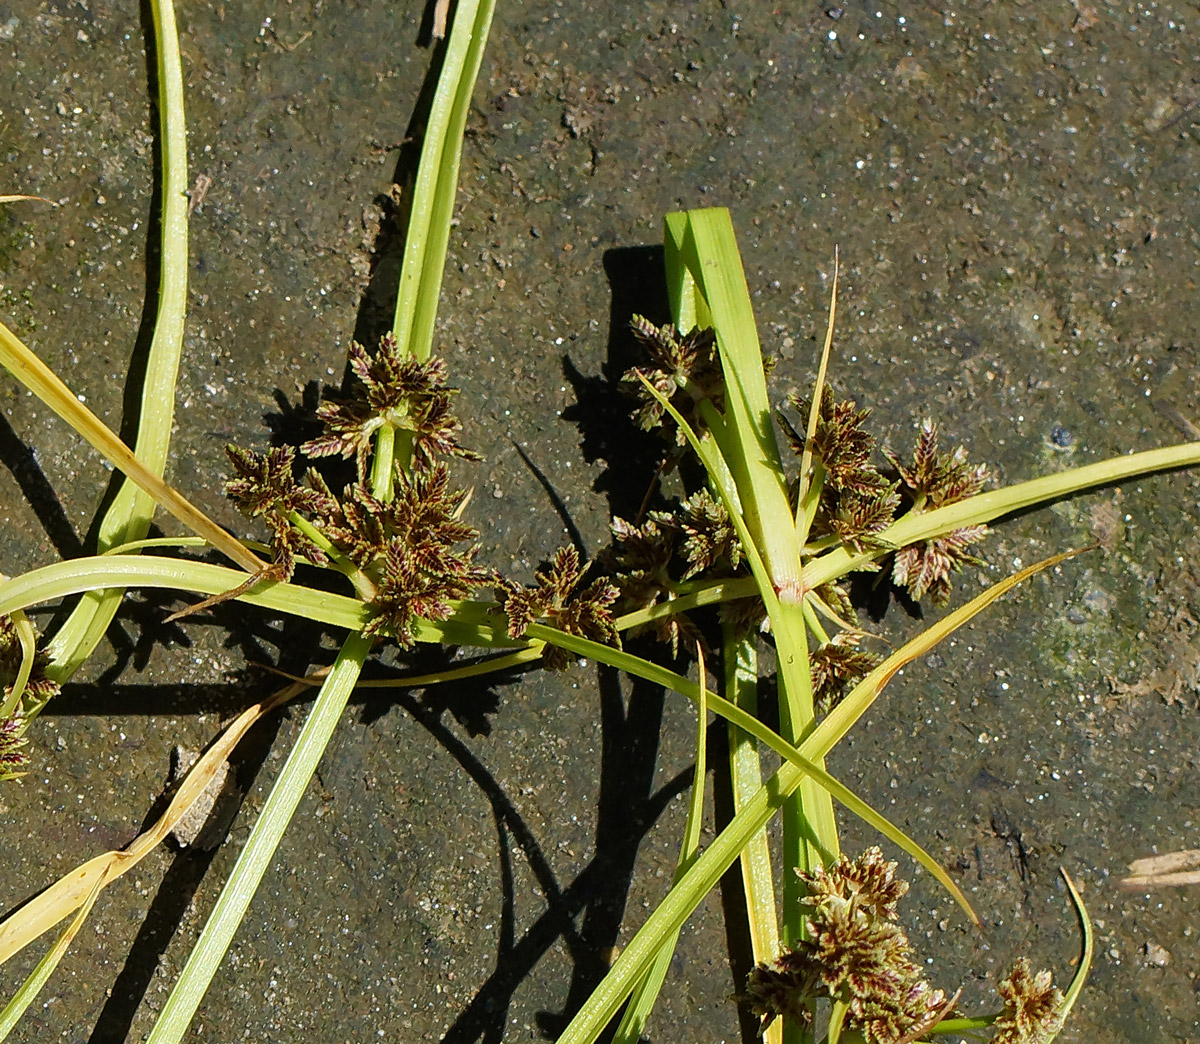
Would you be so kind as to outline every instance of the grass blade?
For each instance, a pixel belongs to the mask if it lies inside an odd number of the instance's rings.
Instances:
[[[708,312],[721,358],[725,381],[726,424],[733,437],[723,448],[726,463],[734,476],[748,528],[767,565],[773,584],[784,600],[798,596],[800,562],[798,545],[793,520],[773,425],[756,324],[729,211],[723,207],[686,211],[687,226],[680,239],[678,218],[668,229],[666,250],[679,256],[671,264],[688,269]]]
[[[35,201],[47,203],[53,206],[58,206],[55,202],[47,198],[35,195],[23,194],[0,194],[0,204],[8,204],[16,202],[29,201]]]
[[[68,387],[5,326],[0,322],[0,361],[17,379],[114,466],[154,499],[162,508],[247,571],[258,572],[266,565],[165,481],[131,451],[112,431],[78,400]]]
[[[451,221],[456,194],[465,122],[494,11],[494,0],[460,0],[456,7],[428,120],[412,196],[412,207],[405,234],[405,246],[393,326],[398,343],[420,362],[430,357]]]
[[[51,975],[87,918],[106,881],[107,874],[102,874],[93,886],[73,919],[32,972],[0,1014],[0,1042],[5,1041],[10,1033]]]
[[[1082,937],[1080,957],[1076,971],[1064,995],[1064,1003],[1061,1015],[1063,1022],[1067,1019],[1081,992],[1089,974],[1094,952],[1094,939],[1091,921],[1081,895],[1072,879],[1065,869],[1059,869],[1067,887],[1080,923]]]
[[[133,454],[155,475],[163,477],[173,423],[175,390],[182,349],[188,285],[188,246],[187,151],[181,59],[172,0],[155,0],[151,4],[157,65],[159,137],[161,144],[161,195],[159,280],[154,331],[148,351]],[[119,607],[123,592],[115,589],[86,594],[47,646],[53,665],[50,674],[57,683],[65,682],[92,653]],[[153,498],[126,478],[99,524],[97,552],[146,537],[156,507]]]
[[[152,556],[109,555],[54,563],[10,579],[0,586],[0,615],[87,591],[109,588],[164,588],[208,594],[217,594],[232,589],[245,578],[245,573],[212,564]],[[349,630],[361,630],[371,616],[371,609],[356,599],[289,584],[266,581],[239,596],[237,600],[295,615],[307,615],[313,620]]]
[[[345,642],[311,710],[303,728],[226,883],[207,922],[145,1044],[177,1044],[187,1031],[196,1011],[229,946],[293,816],[344,709],[372,645],[371,639],[352,634]]]
[[[80,907],[94,888],[109,884],[130,870],[166,838],[175,825],[204,791],[218,769],[249,730],[264,714],[304,691],[305,685],[290,685],[266,700],[249,708],[235,719],[195,763],[160,818],[122,850],[109,852],[86,861],[20,907],[0,924],[0,965]]]
[[[986,523],[1012,513],[1094,487],[1108,485],[1156,472],[1200,464],[1200,441],[1119,456],[1060,473],[1041,477],[977,495],[932,511],[907,515],[877,535],[879,540],[891,546],[901,546],[943,535],[963,526]],[[868,565],[878,557],[878,553],[854,553],[840,547],[811,561],[803,568],[805,588],[813,588]]]
[[[706,774],[707,690],[705,666],[702,650],[697,649],[699,676],[697,705],[698,717],[698,730],[691,797],[681,848],[673,883],[677,882],[695,860],[699,849],[703,812],[703,799]],[[646,975],[633,992],[613,1040],[613,1044],[636,1044],[640,1040],[648,1018],[660,992],[672,959],[679,935],[677,930],[664,940]]]
[[[689,233],[690,218],[688,212],[671,212],[664,216],[664,264],[670,308],[677,330],[685,334],[697,328],[704,329],[712,326],[712,319],[703,296],[700,292],[692,268],[683,260]]]
[[[152,556],[107,555],[50,564],[0,584],[0,615],[91,590],[106,588],[163,588],[214,595],[229,591],[245,578],[246,574],[213,564]],[[238,595],[235,600],[352,631],[360,631],[372,617],[375,610],[358,599],[289,583],[265,581]],[[469,602],[451,603],[455,614],[443,621],[415,620],[413,634],[418,642],[498,648],[526,648],[529,643],[508,638],[505,619],[496,615],[491,605]]]
[[[667,229],[665,252],[678,254],[676,264],[689,269],[710,316],[724,375],[725,417],[720,439],[721,455],[734,479],[749,540],[739,533],[749,558],[751,544],[764,561],[767,583],[755,569],[755,578],[768,611],[778,652],[780,727],[785,739],[796,744],[813,728],[814,714],[808,644],[801,609],[803,594],[800,543],[775,432],[755,319],[730,213],[725,207],[686,211],[686,228],[677,221]],[[812,871],[839,854],[837,826],[829,796],[807,779],[783,811],[783,863]],[[789,873],[783,881],[782,935],[787,942],[798,940],[804,931],[799,902],[803,884]]]

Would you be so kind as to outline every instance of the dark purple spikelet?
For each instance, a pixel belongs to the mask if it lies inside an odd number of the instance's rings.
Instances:
[[[881,546],[875,536],[891,524],[900,501],[896,483],[889,482],[871,462],[876,440],[862,427],[871,410],[859,410],[853,400],[835,401],[832,390],[826,386],[810,448],[804,434],[796,429],[785,416],[779,416],[786,438],[798,456],[809,447],[823,477],[818,508],[813,527],[813,535],[833,534],[854,551]],[[787,401],[807,421],[810,405],[809,401],[791,394]]]
[[[597,578],[585,587],[579,587],[587,570],[574,547],[563,547],[556,552],[548,568],[535,572],[535,587],[525,587],[514,582],[501,579],[496,582],[503,608],[509,620],[508,635],[514,639],[522,636],[532,622],[544,619],[551,627],[594,641],[620,647],[620,636],[612,616],[612,606],[621,593],[606,577]],[[549,669],[563,669],[575,659],[574,654],[547,644],[542,659]]]
[[[851,489],[866,492],[889,484],[870,462],[876,440],[862,426],[871,413],[870,409],[859,410],[854,400],[835,400],[832,389],[826,385],[823,396],[811,450],[825,468],[830,486],[838,491]],[[782,417],[786,436],[795,453],[801,456],[807,444],[804,435]],[[810,402],[796,395],[789,395],[788,400],[807,424]]]
[[[319,565],[327,561],[326,555],[296,528],[289,517],[292,512],[320,517],[335,510],[336,501],[324,485],[304,487],[297,483],[294,476],[295,450],[289,446],[273,448],[264,453],[229,445],[225,451],[237,476],[225,484],[225,495],[238,502],[240,508],[249,518],[261,518],[271,531],[275,565],[274,572],[280,579],[287,580],[293,575],[296,555],[302,555]]]
[[[25,735],[26,722],[19,714],[0,723],[0,781],[16,779],[26,774],[28,761],[25,751],[28,741]]]
[[[27,678],[14,704],[15,708],[7,720],[0,721],[0,781],[18,778],[26,773],[28,762],[26,733],[33,716],[51,699],[59,693],[60,685],[45,674],[50,662],[49,655],[39,646],[40,636],[34,629],[34,651]],[[16,622],[10,616],[0,616],[0,689],[3,693],[0,704],[5,704],[14,697],[14,687],[18,682],[25,656]]]
[[[766,1026],[783,1014],[807,1023],[818,1001],[833,1002],[846,1008],[843,1029],[857,1031],[868,1044],[903,1044],[925,1033],[953,1007],[940,990],[933,989],[922,977],[910,953],[910,942],[896,920],[896,907],[908,886],[896,876],[896,864],[885,861],[876,847],[854,860],[843,858],[825,870],[799,874],[808,888],[806,938],[771,962],[760,963],[751,974],[743,998]]]
[[[937,446],[937,427],[927,418],[922,424],[911,462],[902,462],[894,454],[886,453],[913,502],[913,511],[933,510],[975,495],[981,490],[987,476],[986,466],[968,464],[965,449],[960,446],[950,453],[939,453]],[[967,564],[980,564],[980,560],[967,549],[988,533],[987,526],[973,525],[959,528],[939,537],[914,543],[897,551],[893,565],[893,581],[899,586],[906,587],[914,599],[918,600],[928,594],[935,605],[945,604],[951,592],[951,574]]]
[[[1043,970],[1033,974],[1027,959],[1022,957],[1016,961],[1008,977],[999,984],[998,990],[1004,1003],[1004,1010],[994,1023],[995,1033],[992,1044],[1048,1044],[1063,1027],[1065,996],[1053,984],[1051,972]]]
[[[477,531],[458,517],[467,494],[451,487],[445,465],[437,464],[426,472],[398,476],[393,500],[385,503],[372,496],[364,486],[355,486],[344,502],[340,525],[330,527],[335,539],[367,574],[377,579],[378,591],[371,604],[380,611],[364,631],[369,634],[389,634],[407,648],[415,641],[414,626],[418,619],[441,621],[451,616],[452,602],[466,598],[490,580],[491,574],[475,564]]]
[[[814,700],[823,711],[827,712],[837,705],[848,690],[881,662],[879,657],[858,649],[854,636],[844,632],[836,638],[820,646],[812,655],[811,666]]]
[[[456,390],[445,386],[446,365],[439,357],[420,363],[402,351],[391,333],[383,337],[374,356],[355,341],[349,348],[349,365],[359,383],[358,394],[348,400],[327,400],[316,411],[325,428],[324,434],[302,445],[301,451],[311,458],[339,455],[355,460],[359,481],[366,481],[374,439],[381,428],[388,427],[410,438],[413,470],[428,471],[439,457],[452,456],[478,461],[478,455],[460,445],[461,424],[450,405]]]
[[[662,425],[666,414],[662,406],[645,388],[643,379],[676,408],[690,423],[694,423],[694,405],[705,398],[713,401],[719,408],[723,402],[723,379],[715,348],[713,331],[696,329],[681,336],[671,324],[659,327],[640,316],[634,316],[630,323],[631,330],[650,356],[652,366],[633,368],[621,378],[640,405],[633,416],[642,430],[651,430]],[[675,438],[679,445],[687,444],[683,432],[676,431]]]

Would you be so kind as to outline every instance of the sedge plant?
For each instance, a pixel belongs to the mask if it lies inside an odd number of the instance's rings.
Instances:
[[[926,868],[973,917],[957,885],[922,847],[826,770],[824,760],[901,669],[1056,557],[1008,577],[881,659],[870,654],[840,582],[853,572],[885,569],[917,599],[947,600],[952,571],[972,561],[986,525],[1012,512],[1128,476],[1200,463],[1200,443],[1148,451],[985,492],[985,469],[941,448],[933,421],[924,423],[912,455],[877,459],[857,405],[836,398],[825,379],[833,336],[833,306],[814,388],[780,417],[771,395],[731,216],[721,208],[668,214],[663,232],[671,324],[633,320],[650,361],[627,376],[638,422],[667,433],[666,457],[698,460],[704,481],[681,503],[613,524],[614,546],[602,562],[587,563],[566,547],[527,584],[480,565],[465,492],[454,487],[449,462],[470,459],[445,366],[432,349],[466,115],[492,15],[491,0],[463,0],[455,8],[418,167],[392,327],[376,346],[351,348],[353,396],[321,406],[322,435],[302,445],[262,451],[231,446],[228,494],[270,534],[268,544],[239,540],[211,521],[163,478],[186,299],[186,223],[182,78],[171,4],[152,4],[161,96],[163,281],[136,443],[126,447],[8,328],[0,325],[0,361],[124,475],[124,485],[103,520],[97,554],[42,567],[0,583],[0,648],[7,671],[0,726],[0,774],[17,778],[36,753],[36,717],[99,642],[126,588],[155,587],[257,605],[319,622],[345,635],[335,661],[242,713],[197,762],[160,819],[125,848],[87,861],[0,922],[0,964],[69,917],[67,929],[0,1015],[0,1040],[28,1005],[102,893],[162,841],[259,716],[314,683],[320,691],[229,879],[148,1039],[155,1044],[182,1040],[368,661],[384,642],[405,650],[431,643],[490,651],[484,658],[399,684],[426,684],[522,666],[567,669],[582,656],[675,691],[699,707],[695,780],[675,881],[559,1039],[566,1044],[591,1044],[620,1016],[614,1039],[634,1043],[645,1030],[682,924],[732,865],[740,864],[756,968],[738,992],[771,1040],[907,1041],[991,1027],[1002,1044],[1053,1040],[1087,976],[1092,936],[1081,898],[1066,878],[1084,933],[1083,957],[1065,993],[1019,959],[1000,987],[1000,1010],[975,1017],[957,1013],[956,995],[924,981],[895,915],[906,885],[877,848],[851,856],[841,852],[834,805],[853,813]],[[709,713],[728,723],[734,814],[703,852],[698,843]],[[695,652],[699,679],[623,647],[638,632]],[[85,596],[60,630],[40,641],[24,611],[75,595]],[[773,646],[780,727],[775,732],[757,714],[763,643]],[[154,509],[169,511],[196,535],[186,540],[146,540]],[[351,465],[354,480],[336,489],[321,467],[335,457]],[[201,544],[223,553],[231,566],[196,561],[180,552]],[[311,568],[331,574],[340,590],[303,581]],[[780,816],[782,845],[772,853],[764,828]],[[717,608],[716,640],[697,613]],[[764,756],[778,765],[762,779]]]

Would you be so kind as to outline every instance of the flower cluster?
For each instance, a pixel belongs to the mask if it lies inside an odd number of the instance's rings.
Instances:
[[[497,576],[496,585],[501,595],[503,609],[509,619],[508,634],[514,639],[522,637],[530,625],[541,620],[559,630],[598,642],[620,646],[620,638],[610,609],[618,596],[618,589],[605,578],[597,578],[584,588],[579,587],[586,571],[575,548],[566,546],[556,552],[549,568],[535,572],[535,586],[529,588]],[[549,669],[563,669],[573,661],[573,654],[556,646],[546,645],[542,661]]]
[[[744,998],[766,1027],[781,1014],[807,1022],[816,1000],[830,1000],[846,1007],[844,1028],[857,1030],[868,1044],[894,1044],[914,1040],[944,1017],[952,1006],[942,991],[934,989],[922,978],[910,954],[910,942],[896,920],[897,905],[908,885],[896,876],[896,863],[885,862],[878,848],[871,848],[856,860],[842,859],[827,869],[801,875],[808,889],[807,938],[772,961],[761,963],[751,972]]]
[[[44,674],[50,662],[49,657],[38,645],[35,649],[28,675],[19,694],[14,694],[14,688],[19,682],[25,656],[16,622],[8,616],[0,616],[0,688],[3,694],[0,698],[0,705],[6,706],[15,701],[15,708],[7,719],[0,721],[0,782],[24,776],[28,760],[25,750],[28,742],[25,734],[31,720],[46,702],[58,694],[60,686]]]
[[[885,861],[878,847],[872,847],[855,860],[844,857],[828,868],[799,874],[807,888],[806,939],[769,962],[760,963],[751,973],[742,999],[761,1020],[763,1029],[780,1016],[810,1025],[814,1006],[819,1001],[832,1002],[845,1012],[842,1031],[854,1030],[866,1044],[905,1044],[925,1037],[954,1009],[955,1001],[923,979],[911,955],[910,942],[897,920],[898,905],[909,885],[896,876],[896,863]],[[1020,958],[998,988],[1005,1007],[993,1020],[993,1044],[1050,1044],[1063,1025],[1064,999],[1047,970],[1032,974],[1028,960]]]
[[[403,356],[391,335],[384,337],[374,357],[357,344],[351,346],[350,365],[361,386],[353,400],[323,404],[318,411],[326,433],[300,447],[310,458],[340,453],[355,459],[358,479],[336,496],[316,469],[308,468],[305,486],[296,481],[296,452],[288,446],[261,453],[229,447],[227,451],[236,474],[225,490],[251,518],[261,518],[271,530],[275,577],[290,579],[298,556],[320,566],[332,563],[357,579],[377,612],[364,631],[390,635],[406,648],[412,645],[418,620],[444,620],[453,612],[453,603],[490,582],[491,574],[474,564],[477,532],[459,517],[466,500],[465,492],[452,488],[443,455],[478,459],[457,443],[461,425],[450,409],[452,390],[445,387],[443,362],[420,363]],[[407,440],[409,467],[396,466],[391,500],[374,496],[366,482],[375,435],[386,426]]]
[[[814,701],[822,712],[829,712],[854,685],[880,663],[879,657],[858,648],[860,637],[858,633],[851,631],[843,631],[817,649],[811,656],[811,670]]]
[[[900,501],[896,483],[890,481],[870,463],[875,439],[862,427],[871,410],[858,410],[854,400],[836,401],[830,388],[825,387],[811,447],[807,447],[806,440],[785,418],[781,418],[788,441],[798,456],[810,448],[821,482],[818,509],[813,528],[813,535],[833,534],[854,550],[881,546],[876,535],[890,525]],[[792,394],[787,401],[806,419],[811,405],[806,401]]]
[[[875,442],[862,426],[871,411],[858,409],[853,400],[837,401],[826,387],[811,445],[785,418],[781,418],[789,443],[799,456],[809,449],[814,462],[812,480],[820,484],[820,497],[810,536],[812,540],[835,539],[855,552],[889,549],[880,534],[891,525],[902,506],[913,512],[931,511],[974,495],[980,491],[988,475],[985,466],[969,464],[962,446],[949,453],[939,453],[936,426],[928,418],[922,423],[912,461],[904,461],[886,450],[884,454],[894,470],[895,480],[889,479],[870,462]],[[967,548],[988,533],[984,525],[961,527],[941,536],[895,549],[891,579],[918,600],[928,595],[935,604],[944,604],[950,595],[950,575],[963,565],[980,562]],[[805,417],[810,404],[793,394],[788,402]]]
[[[985,526],[969,526],[898,548],[884,536],[902,510],[916,513],[933,510],[980,492],[987,470],[968,463],[962,447],[948,454],[938,452],[936,427],[924,421],[911,462],[886,452],[890,473],[873,463],[876,441],[864,426],[871,412],[850,400],[841,400],[825,385],[809,439],[807,422],[802,432],[782,413],[779,418],[787,442],[807,466],[804,489],[814,497],[804,556],[817,555],[839,545],[860,556],[855,568],[873,572],[890,555],[892,580],[918,600],[927,595],[938,605],[948,599],[951,574],[964,564],[978,561],[967,548],[986,533]],[[745,572],[743,550],[722,504],[704,490],[670,509],[650,511],[638,525],[616,517],[611,525],[615,544],[607,557],[621,591],[623,611],[646,611],[678,598],[694,578],[723,579]],[[640,402],[634,417],[644,429],[661,425],[665,411],[646,383],[695,424],[697,405],[706,400],[718,409],[724,400],[722,376],[711,332],[694,330],[686,335],[635,316],[631,328],[651,356],[652,366],[625,374]],[[855,612],[844,589],[831,581],[808,594],[816,608],[838,624],[842,632],[828,641],[822,633],[811,660],[815,701],[826,712],[880,660],[860,648]],[[696,627],[680,613],[656,611],[638,630],[650,631],[676,654],[681,638],[689,645],[702,641]],[[762,623],[765,613],[759,599],[722,603],[722,615],[743,631]],[[813,404],[794,394],[788,397],[789,406],[808,422]]]
[[[492,574],[474,564],[477,531],[458,517],[467,497],[463,491],[451,488],[446,467],[439,462],[426,471],[398,474],[393,499],[385,502],[374,497],[362,482],[350,485],[332,512],[318,520],[321,529],[343,553],[378,586],[372,604],[380,613],[365,627],[365,634],[389,634],[406,648],[415,641],[413,626],[419,620],[446,620],[454,610],[451,601],[464,599],[489,581]]]
[[[1061,991],[1053,986],[1051,972],[1043,970],[1033,974],[1027,959],[1020,958],[1014,965],[1008,977],[999,984],[998,990],[1004,1003],[1004,1009],[994,1023],[996,1032],[991,1044],[1049,1044],[1063,1027],[1065,1000]]]
[[[660,403],[646,388],[645,381],[674,406],[689,423],[696,427],[695,406],[703,400],[712,400],[719,408],[723,401],[723,380],[715,349],[713,331],[696,329],[685,335],[679,335],[672,325],[656,326],[641,316],[634,316],[630,325],[635,336],[648,352],[652,363],[651,367],[630,369],[622,378],[640,404],[633,417],[644,431],[662,426],[665,411]],[[675,436],[677,444],[683,446],[686,442],[684,435],[677,431]]]
[[[327,401],[318,408],[318,416],[325,425],[325,434],[304,444],[301,449],[307,456],[315,458],[340,454],[344,458],[354,457],[360,482],[366,479],[368,461],[376,433],[386,426],[410,440],[412,467],[415,471],[428,471],[441,456],[456,456],[477,461],[480,457],[458,444],[461,424],[450,408],[454,390],[445,386],[445,362],[436,358],[422,364],[405,354],[390,333],[381,338],[378,350],[372,357],[360,343],[352,343],[349,352],[349,366],[361,384],[360,394],[348,401]]]
[[[897,471],[912,502],[913,512],[933,510],[973,496],[981,490],[987,476],[986,466],[967,463],[965,449],[960,446],[949,454],[939,453],[937,446],[937,427],[927,418],[922,424],[911,463],[905,463],[889,452],[887,457]],[[908,588],[914,599],[921,599],[927,592],[935,605],[945,604],[950,594],[950,574],[965,564],[980,564],[980,560],[966,549],[989,532],[985,525],[973,525],[959,528],[943,536],[906,546],[896,553],[893,568],[893,582]]]
[[[702,574],[708,579],[736,576],[743,567],[743,550],[725,508],[704,489],[678,503],[673,510],[651,510],[640,527],[618,517],[611,524],[615,543],[608,557],[621,593],[621,606],[624,611],[640,610],[675,599],[686,582]],[[635,628],[633,632],[650,629],[657,639],[669,644],[675,656],[681,639],[689,646],[701,641],[700,633],[683,613],[659,615],[645,628]],[[744,631],[762,621],[764,610],[759,599],[745,599],[722,604],[723,615]]]
[[[225,484],[225,495],[239,502],[240,509],[249,517],[262,519],[272,533],[273,572],[279,579],[288,580],[293,576],[297,554],[316,564],[323,565],[329,561],[324,551],[296,525],[296,518],[305,515],[327,515],[336,509],[336,500],[314,473],[311,487],[302,487],[295,479],[295,450],[290,446],[272,448],[264,454],[230,445],[225,449],[237,477]]]

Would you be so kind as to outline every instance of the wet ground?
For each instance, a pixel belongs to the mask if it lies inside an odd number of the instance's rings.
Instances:
[[[600,378],[625,359],[627,313],[659,308],[656,244],[665,210],[716,204],[731,207],[779,393],[809,380],[836,244],[844,262],[834,384],[874,410],[874,430],[899,449],[927,413],[1006,482],[1195,436],[1200,205],[1195,172],[1200,141],[1200,9],[1183,3],[813,4],[501,2],[469,126],[438,343],[462,392],[468,442],[490,461],[468,478],[490,562],[521,577],[571,537],[593,552],[605,543],[607,517],[641,495],[644,468],[616,433]],[[682,702],[583,669],[494,688],[355,701],[203,1009],[192,1040],[528,1040],[553,1035],[667,886],[682,816],[693,718]],[[1114,885],[1132,859],[1198,844],[1197,477],[1183,472],[1124,484],[1000,524],[960,592],[1066,546],[1104,545],[1029,585],[904,676],[830,764],[956,871],[989,929],[982,941],[921,877],[906,910],[936,980],[980,1006],[988,984],[1020,953],[1069,977],[1077,939],[1057,867],[1073,872],[1097,921],[1098,951],[1092,983],[1063,1039],[1102,1043],[1196,1040],[1196,934],[1193,893],[1125,894]],[[180,12],[193,171],[213,180],[192,224],[192,301],[173,462],[174,481],[227,525],[245,527],[220,495],[225,442],[265,445],[270,429],[294,430],[315,387],[340,380],[347,341],[373,320],[364,298],[397,157],[427,66],[416,5],[190,5]],[[0,315],[114,425],[144,303],[153,160],[144,16],[133,4],[0,2],[0,192],[36,192],[60,203],[0,209]],[[237,610],[172,631],[159,602],[133,597],[112,644],[42,720],[38,771],[0,794],[0,906],[11,907],[83,857],[130,840],[164,782],[172,745],[206,743],[220,722],[269,686],[246,662],[327,663],[306,627]],[[241,766],[247,809],[215,855],[159,853],[109,893],[14,1040],[114,1042],[143,1039],[299,725],[296,710],[260,733]],[[108,472],[11,381],[1,391],[5,574],[79,553]],[[688,925],[649,1037],[662,1042],[739,1040],[720,904],[713,898]],[[920,625],[894,605],[879,628],[898,637]],[[33,961],[15,960],[4,972],[8,991]],[[847,822],[848,850],[873,839]]]

